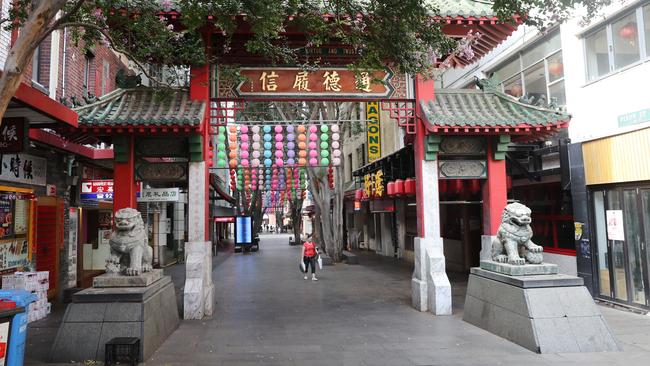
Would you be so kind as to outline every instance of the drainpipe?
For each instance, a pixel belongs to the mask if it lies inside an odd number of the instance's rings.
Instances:
[[[62,98],[65,98],[66,86],[66,71],[67,49],[67,28],[68,27],[64,28],[63,37],[64,37],[63,44],[63,55],[62,74]]]

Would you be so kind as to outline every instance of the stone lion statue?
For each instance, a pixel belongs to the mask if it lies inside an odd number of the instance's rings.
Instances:
[[[148,238],[140,212],[132,208],[124,208],[117,211],[114,216],[115,228],[110,237],[110,256],[106,264],[106,273],[122,273],[128,276],[136,276],[146,272],[152,271],[152,249],[148,244]]]
[[[492,259],[497,262],[513,264],[514,265],[523,265],[527,263],[536,264],[541,264],[543,259],[543,249],[541,246],[534,244],[531,240],[533,233],[530,226],[531,220],[531,210],[526,206],[520,203],[510,203],[504,209],[502,215],[502,221],[497,233],[497,237],[493,240],[492,247]]]

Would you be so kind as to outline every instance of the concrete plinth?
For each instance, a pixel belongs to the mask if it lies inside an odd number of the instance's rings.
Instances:
[[[191,242],[185,244],[186,277],[183,300],[184,302],[183,312],[184,319],[202,319],[203,317],[212,315],[214,300],[214,293],[212,279],[212,247],[211,242],[204,242]]]
[[[620,349],[612,333],[583,283],[581,279],[572,276],[555,275],[509,276],[476,268],[471,268],[463,316],[463,320],[538,353],[592,352],[619,351]]]
[[[515,265],[497,262],[490,260],[480,260],[480,268],[489,271],[495,272],[512,276],[541,275],[558,274],[559,270],[558,265],[549,263],[535,264]]]
[[[154,269],[153,271],[147,272],[137,276],[126,276],[119,274],[115,274],[107,273],[93,278],[93,288],[114,287],[147,287],[163,277],[163,269]]]
[[[50,362],[84,362],[88,360],[104,361],[105,343],[116,337],[139,337],[141,342],[140,361],[148,359],[154,352],[180,324],[174,287],[169,276],[165,276],[147,287],[90,288],[74,294],[61,323],[50,354]]]
[[[414,250],[415,266],[412,278],[412,302],[414,307],[420,311],[430,311],[436,315],[452,315],[452,309],[451,286],[446,273],[442,239],[420,238],[416,238],[414,244]]]

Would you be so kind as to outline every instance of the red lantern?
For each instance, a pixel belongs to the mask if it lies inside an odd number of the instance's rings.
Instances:
[[[481,189],[480,180],[478,179],[472,179],[470,183],[470,190],[473,195],[477,194]]]
[[[357,189],[355,192],[355,199],[356,201],[360,201],[363,197],[363,189]]]
[[[512,180],[511,176],[507,176],[506,179],[507,190],[511,190],[512,188]]]
[[[455,179],[451,181],[451,189],[452,193],[456,194],[460,194],[463,190],[463,184],[462,180],[458,179]]]
[[[620,37],[628,40],[632,40],[636,38],[637,34],[637,24],[634,22],[629,22],[624,26],[620,28],[618,33]]]
[[[548,64],[548,69],[550,74],[554,76],[558,76],[562,75],[563,71],[563,63],[558,60],[554,60]]]
[[[387,183],[387,192],[388,196],[394,196],[395,194],[395,182],[391,182],[393,181]]]
[[[395,195],[403,195],[405,192],[405,183],[403,180],[399,179],[398,178],[395,182]]]
[[[416,180],[413,178],[410,178],[406,179],[404,184],[405,188],[405,194],[410,195],[414,195],[416,191]]]
[[[523,91],[521,85],[515,84],[508,90],[505,91],[510,93],[509,94],[515,97],[519,97],[521,96]]]
[[[447,191],[448,181],[443,179],[439,179],[441,180],[438,180],[439,188],[439,193],[440,195],[444,195]]]

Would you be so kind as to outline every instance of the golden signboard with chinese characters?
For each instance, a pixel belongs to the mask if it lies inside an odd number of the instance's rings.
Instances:
[[[379,198],[383,197],[385,193],[383,177],[383,171],[381,170],[374,171],[376,172],[366,174],[364,177],[364,191],[365,197],[370,198],[370,197]]]
[[[311,71],[304,70],[299,68],[240,68],[240,74],[245,80],[235,87],[235,92],[238,96],[277,97],[298,97],[305,99],[322,97],[338,99],[349,98],[359,99],[374,98],[388,98],[393,94],[394,90],[390,83],[393,75],[388,71],[362,72],[356,74],[352,71],[345,68],[327,68]]]

